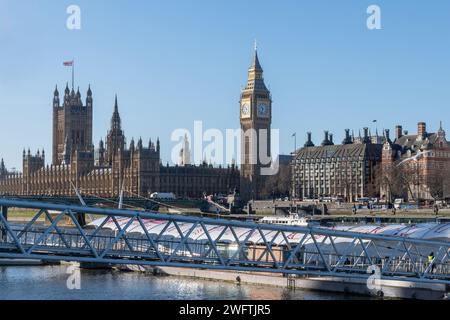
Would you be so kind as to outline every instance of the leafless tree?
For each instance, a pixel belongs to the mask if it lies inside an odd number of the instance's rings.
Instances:
[[[278,173],[276,175],[268,176],[264,179],[264,184],[261,191],[261,196],[267,198],[272,196],[276,196],[285,195],[289,194],[292,185],[291,182],[291,167],[286,165],[280,165]]]
[[[430,195],[434,200],[434,201],[438,200],[442,200],[447,197],[450,190],[450,171],[448,167],[444,166],[432,168],[432,171],[428,174],[427,179],[427,185]]]
[[[404,188],[408,189],[408,194],[416,201],[420,201],[420,189],[422,185],[426,184],[425,177],[421,161],[410,161],[405,164],[397,165],[400,170],[400,181]],[[415,190],[414,193],[413,186]]]
[[[405,193],[406,188],[404,174],[405,176],[405,171],[403,166],[399,165],[399,162],[394,162],[388,164],[378,165],[376,169],[376,177],[374,183],[375,186],[378,187],[386,192],[388,197],[385,201],[392,202],[396,198],[403,197]]]

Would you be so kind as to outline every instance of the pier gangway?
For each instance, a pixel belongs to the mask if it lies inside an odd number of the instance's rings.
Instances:
[[[243,221],[199,217],[142,211],[111,209],[0,198],[0,258],[40,259],[50,261],[70,261],[117,265],[121,264],[160,267],[168,266],[175,267],[272,273],[295,275],[367,278],[376,271],[381,279],[394,280],[406,280],[414,282],[450,284],[450,258],[449,225],[437,226],[433,231],[436,236],[431,239],[413,237],[407,234],[393,235],[386,234],[354,232],[318,226],[296,226],[265,224]],[[11,219],[12,209],[32,212],[27,222],[18,222]],[[83,225],[81,215],[88,215],[94,218],[89,224]]]

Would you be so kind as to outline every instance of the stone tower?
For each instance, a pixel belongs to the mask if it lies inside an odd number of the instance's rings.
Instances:
[[[261,175],[261,168],[271,164],[262,163],[261,155],[270,156],[270,148],[271,144],[270,137],[270,133],[272,110],[272,102],[271,95],[264,82],[263,74],[263,70],[259,62],[257,50],[255,45],[253,60],[248,72],[248,81],[246,87],[242,90],[240,100],[241,147],[241,168],[240,172],[241,176],[240,182],[242,198],[247,200],[259,198],[259,194],[261,189],[264,176]]]
[[[77,151],[84,152],[93,150],[92,135],[92,105],[93,101],[90,86],[87,92],[86,105],[83,105],[79,88],[75,94],[74,89],[70,90],[66,84],[63,103],[61,106],[57,87],[54,92],[53,105],[53,134],[52,161],[54,165],[59,165],[64,161],[70,160],[65,158],[65,150],[69,144],[72,151]]]
[[[182,166],[187,166],[191,165],[191,156],[189,143],[188,139],[187,134],[185,134],[183,142],[183,146],[180,152],[179,157],[180,155],[179,161],[179,165]]]
[[[119,151],[125,151],[125,138],[123,130],[121,128],[121,120],[118,108],[117,95],[115,99],[114,111],[111,120],[111,125],[110,129],[107,134],[106,143],[105,160],[107,165],[112,165],[114,156],[118,154]]]

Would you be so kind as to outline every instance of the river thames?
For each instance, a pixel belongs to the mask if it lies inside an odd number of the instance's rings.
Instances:
[[[68,289],[67,283],[70,276],[67,272],[68,265],[59,265],[55,266],[8,266],[0,267],[0,300],[151,300],[278,300],[350,300],[367,298],[351,295],[329,293],[287,289],[243,284],[239,285],[232,283],[174,277],[165,277],[137,272],[127,272],[111,270],[80,270],[80,289]]]

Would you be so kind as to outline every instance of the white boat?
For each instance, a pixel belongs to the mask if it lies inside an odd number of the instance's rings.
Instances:
[[[269,224],[287,225],[290,226],[309,226],[311,223],[311,221],[304,217],[299,216],[299,215],[294,213],[287,216],[282,217],[280,216],[268,216],[264,217],[259,221],[260,223]]]

